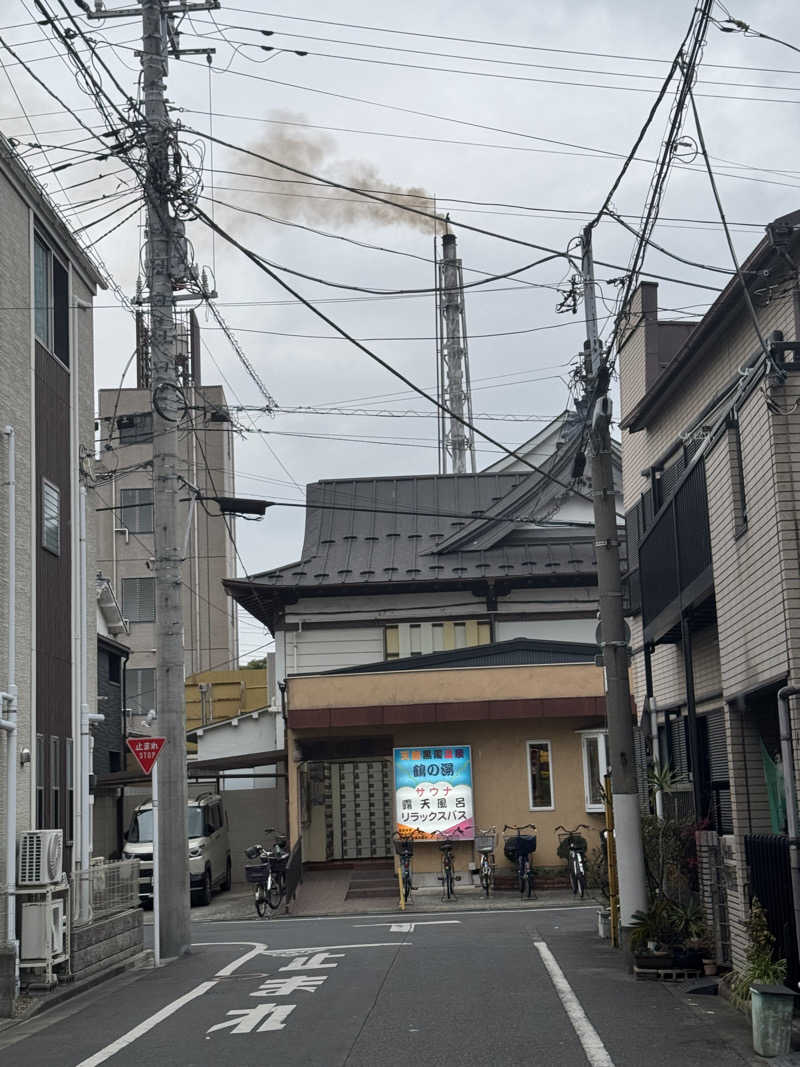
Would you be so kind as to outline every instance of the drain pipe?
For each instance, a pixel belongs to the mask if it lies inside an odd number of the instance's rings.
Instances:
[[[781,752],[789,843],[791,879],[794,911],[795,933],[798,955],[800,959],[800,850],[798,846],[798,825],[796,785],[789,706],[789,698],[800,694],[800,687],[787,686],[780,689],[778,693],[778,708],[781,748]]]
[[[0,707],[5,707],[7,718],[0,717],[0,729],[6,733],[7,772],[6,827],[6,878],[7,886],[6,941],[17,946],[16,931],[16,841],[17,745],[17,711],[18,695],[15,669],[16,631],[16,522],[15,477],[15,429],[7,425],[3,432],[8,440],[8,527],[9,534],[8,553],[8,680],[7,691],[0,693]]]

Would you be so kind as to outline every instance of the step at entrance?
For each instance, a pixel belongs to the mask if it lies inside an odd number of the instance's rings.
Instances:
[[[368,899],[398,897],[398,885],[392,862],[388,861],[384,863],[354,868],[345,898],[346,900],[355,899]]]

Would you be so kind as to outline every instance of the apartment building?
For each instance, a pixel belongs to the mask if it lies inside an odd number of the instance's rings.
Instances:
[[[0,1015],[13,1011],[19,934],[15,924],[15,847],[18,833],[37,828],[62,829],[66,872],[89,860],[79,854],[80,783],[89,771],[80,762],[81,704],[95,709],[95,636],[81,638],[81,617],[94,617],[95,582],[94,559],[94,504],[91,473],[93,449],[93,298],[104,281],[44,192],[4,138],[0,137],[0,304],[4,308],[0,344],[0,606],[0,688],[4,695],[0,718],[17,726],[15,732],[0,729],[0,875],[5,892],[0,892]]]
[[[797,278],[800,211],[775,220],[742,266],[753,310],[734,276],[698,323],[672,322],[659,318],[656,284],[643,282],[633,295],[628,328],[620,346],[621,419],[635,700],[653,744],[653,759],[679,774],[680,783],[669,799],[670,812],[693,819],[703,831],[699,838],[702,890],[720,961],[741,964],[746,945],[744,924],[753,895],[760,897],[795,981],[800,977],[794,942],[785,817],[780,780],[777,692],[785,683],[797,684],[800,665],[800,587],[797,530],[798,453],[795,449],[800,398],[799,355],[794,349],[800,323]],[[791,708],[795,737],[800,723],[797,707]]]
[[[236,664],[238,657],[236,609],[223,590],[222,579],[236,571],[234,518],[222,515],[216,503],[195,498],[234,495],[233,431],[222,387],[203,385],[200,373],[199,328],[192,312],[182,317],[179,327],[179,367],[181,394],[186,403],[179,429],[179,469],[186,488],[177,527],[184,532],[183,598],[185,633],[185,667],[187,675]],[[153,414],[146,349],[146,331],[140,326],[137,388],[105,389],[99,392],[99,456],[97,466],[98,523],[97,568],[111,580],[130,631],[126,639],[130,652],[126,674],[126,697],[130,715],[137,719],[158,706],[155,679],[155,579],[152,567],[154,516],[152,476]]]

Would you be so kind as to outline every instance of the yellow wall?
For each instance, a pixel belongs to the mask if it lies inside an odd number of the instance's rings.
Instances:
[[[238,669],[200,672],[187,677],[185,686],[186,702],[186,728],[190,730],[202,725],[200,683],[212,685],[212,691],[207,698],[206,709],[207,716],[212,708],[209,697],[213,695],[213,721],[218,721],[263,708],[269,705],[266,669]]]
[[[325,708],[483,700],[604,696],[604,677],[602,668],[586,663],[549,665],[460,668],[411,671],[385,671],[344,675],[295,676],[289,680],[289,709]]]
[[[394,747],[422,747],[472,745],[474,807],[476,826],[481,829],[493,824],[499,829],[496,859],[499,870],[509,865],[502,852],[502,825],[534,822],[537,827],[538,845],[533,866],[560,866],[563,862],[556,856],[557,840],[554,830],[559,823],[571,828],[584,822],[598,829],[604,824],[602,815],[586,812],[580,735],[575,731],[585,728],[597,728],[600,723],[585,720],[543,718],[532,720],[501,720],[445,724],[398,726],[393,731]],[[526,741],[550,741],[555,807],[553,811],[530,811],[529,800]],[[324,808],[312,807],[313,831],[304,830],[304,861],[324,861],[324,836],[316,822],[324,818]],[[416,843],[414,870],[433,871],[439,869],[439,850],[435,844]],[[299,830],[297,765],[290,762],[290,822],[294,841]],[[472,842],[456,846],[456,868],[462,872],[473,858]],[[319,738],[325,735],[324,731],[290,731],[287,751],[293,752],[293,743],[305,736]],[[363,728],[335,729],[336,736],[369,737]],[[598,832],[586,833],[590,850],[599,845]],[[385,737],[388,730],[382,729],[379,734]]]

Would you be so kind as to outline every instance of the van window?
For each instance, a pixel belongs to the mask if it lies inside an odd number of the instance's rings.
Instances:
[[[153,839],[153,814],[152,809],[145,809],[137,814],[132,821],[128,835],[128,841],[132,843],[151,843]],[[192,838],[204,836],[202,809],[195,807],[187,807],[187,837]]]

